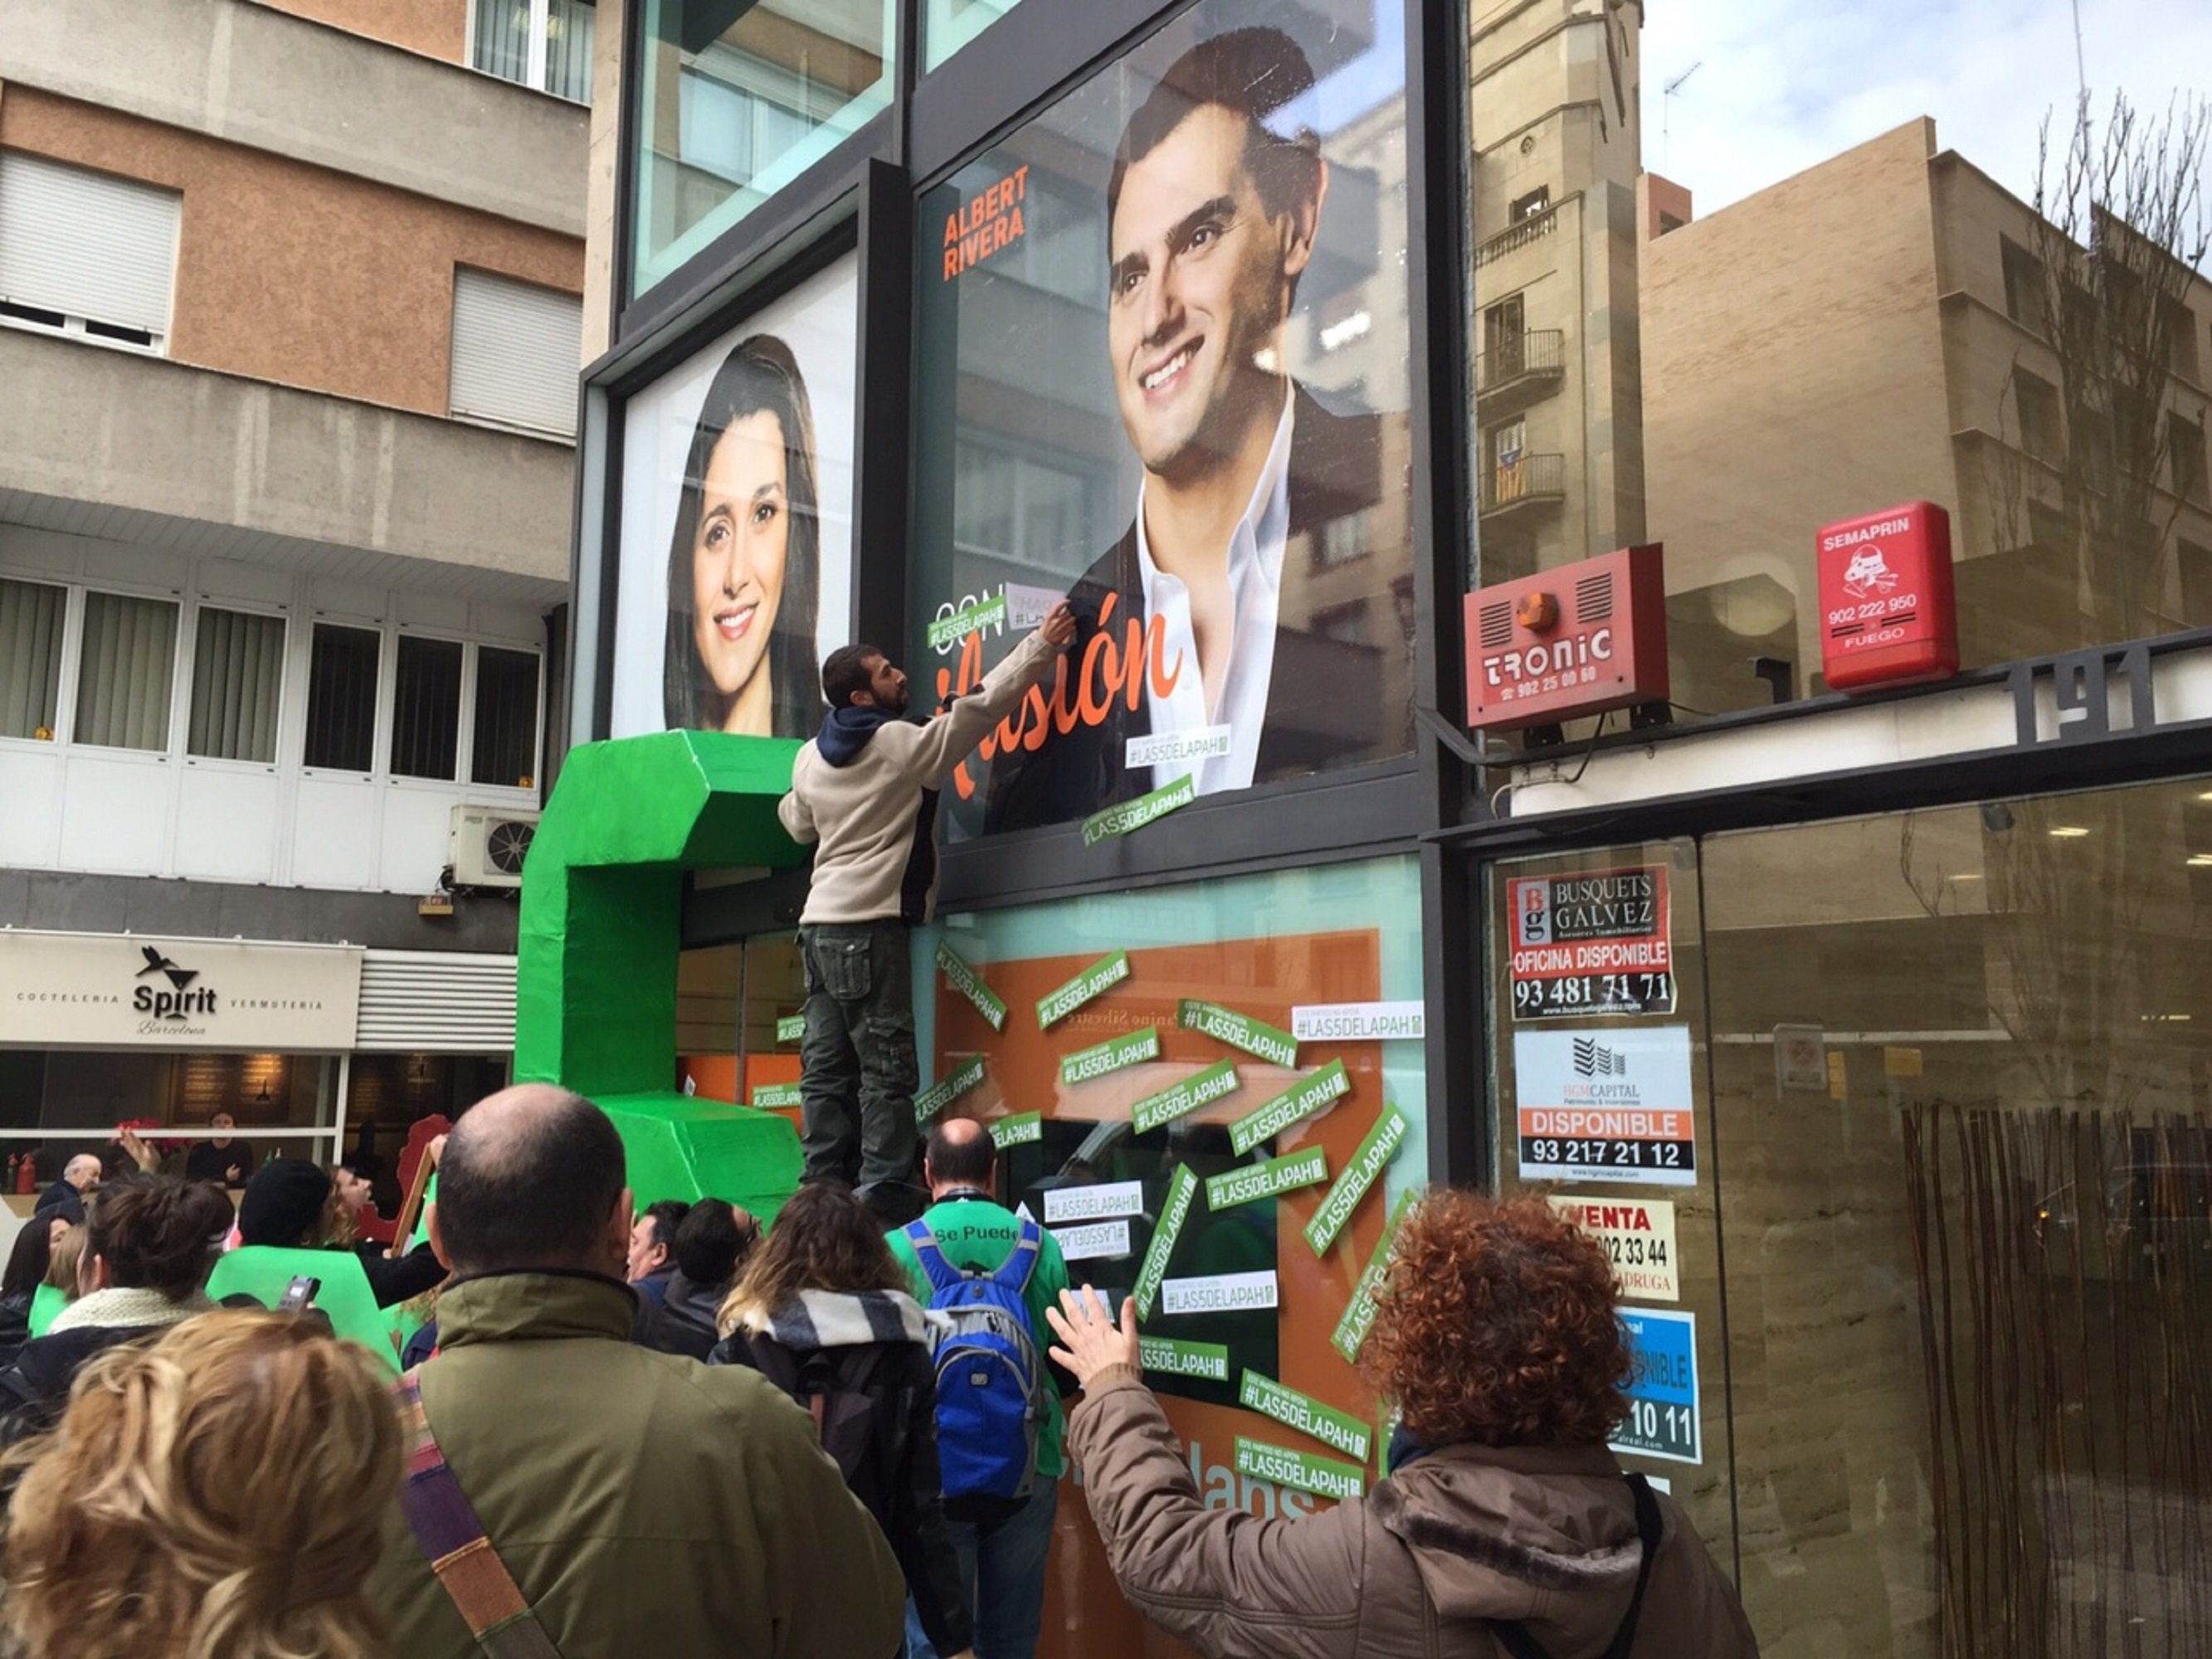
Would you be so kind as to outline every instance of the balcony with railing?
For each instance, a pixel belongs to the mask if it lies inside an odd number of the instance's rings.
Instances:
[[[1517,222],[1477,246],[1474,263],[1477,270],[1553,234],[1559,228],[1559,209],[1556,204]]]
[[[1523,407],[1554,393],[1564,377],[1565,356],[1562,330],[1531,330],[1496,342],[1476,357],[1476,393],[1484,419]]]
[[[1480,517],[1486,521],[1520,516],[1559,506],[1565,495],[1565,456],[1553,454],[1523,454],[1510,461],[1493,461],[1483,469],[1480,482]]]

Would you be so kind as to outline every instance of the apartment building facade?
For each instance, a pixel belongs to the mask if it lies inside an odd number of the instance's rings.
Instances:
[[[106,1140],[124,1119],[198,1133],[220,1109],[258,1146],[329,1158],[376,1124],[386,1162],[410,1118],[469,1099],[504,1076],[513,1016],[514,887],[562,702],[593,9],[558,0],[382,5],[216,0],[26,4],[0,38],[0,1127],[24,1173]]]

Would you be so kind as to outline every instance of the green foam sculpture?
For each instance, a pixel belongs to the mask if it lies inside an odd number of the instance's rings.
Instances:
[[[796,1133],[787,1120],[751,1108],[699,1100],[672,1089],[678,968],[684,872],[702,868],[799,866],[807,854],[784,833],[775,809],[789,786],[799,742],[699,732],[674,732],[585,745],[569,751],[527,855],[520,899],[514,1078],[556,1084],[596,1101],[621,1133],[637,1202],[717,1194],[769,1218],[795,1188],[803,1164]]]

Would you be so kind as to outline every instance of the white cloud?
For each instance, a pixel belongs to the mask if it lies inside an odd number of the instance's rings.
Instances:
[[[1802,0],[1649,0],[1642,44],[1645,166],[1691,188],[1698,214],[1710,213],[1923,114],[1935,117],[1940,146],[1958,151],[2023,198],[2033,192],[2039,127],[2051,111],[2062,131],[2072,120],[2078,82],[2070,0],[1853,0],[1824,5]],[[2160,110],[2179,93],[2212,97],[2212,3],[2205,0],[2079,0],[2091,107],[2101,113],[2121,90],[2140,108]],[[1695,63],[1700,65],[1670,100],[1662,89]]]

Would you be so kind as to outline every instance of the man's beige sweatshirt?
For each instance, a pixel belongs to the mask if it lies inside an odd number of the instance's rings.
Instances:
[[[948,712],[922,725],[896,720],[880,726],[850,764],[833,768],[810,738],[794,759],[792,790],[779,802],[779,817],[788,833],[801,844],[818,843],[802,925],[854,924],[901,916],[902,881],[915,846],[915,826],[924,790],[938,788],[1028,690],[1050,674],[1059,650],[1039,632],[1033,633],[969,695],[957,700]]]

